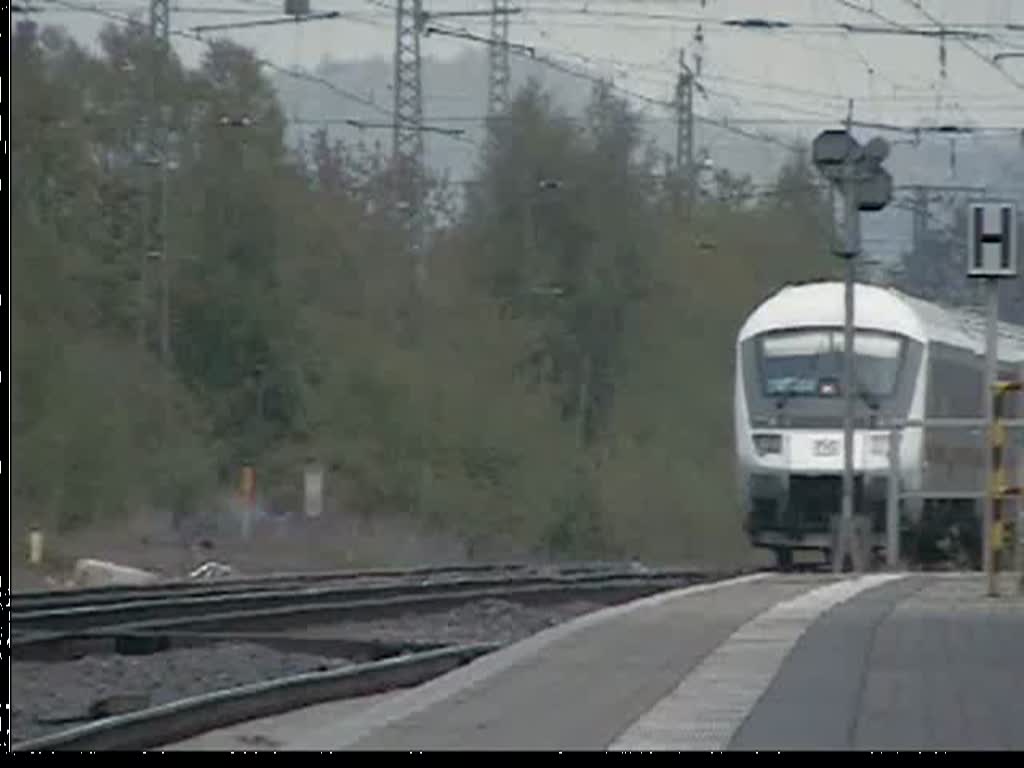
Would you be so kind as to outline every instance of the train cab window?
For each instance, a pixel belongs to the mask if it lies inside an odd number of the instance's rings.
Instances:
[[[844,339],[842,331],[823,329],[774,332],[763,335],[759,342],[759,361],[763,390],[768,397],[808,396],[813,397],[833,397],[837,395],[836,385],[842,378]],[[861,393],[875,397],[886,397],[894,394],[905,355],[905,341],[899,336],[882,332],[860,331],[854,336],[855,364],[858,389]]]
[[[889,335],[864,333],[855,335],[854,341],[856,376],[860,389],[869,394],[879,396],[888,396],[895,390],[903,356],[903,342],[897,337]],[[842,355],[844,348],[844,338],[841,334],[837,336],[837,352]]]

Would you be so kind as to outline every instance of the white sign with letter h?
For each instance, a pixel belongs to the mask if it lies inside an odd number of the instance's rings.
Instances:
[[[1017,273],[1018,254],[1016,205],[1008,202],[977,202],[969,204],[968,215],[968,237],[967,274],[971,277],[1015,277]]]

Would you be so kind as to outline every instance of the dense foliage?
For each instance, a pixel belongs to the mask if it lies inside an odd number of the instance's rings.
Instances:
[[[143,257],[144,125],[148,54],[145,36],[130,28],[108,28],[94,57],[55,30],[16,38],[13,56],[13,282],[15,517],[56,527],[103,524],[143,508],[179,520],[194,514],[252,463],[265,497],[278,508],[298,509],[302,466],[311,458],[326,463],[331,514],[409,516],[458,534],[481,556],[509,551],[679,559],[701,553],[725,556],[743,547],[733,494],[731,417],[734,334],[751,306],[785,281],[825,275],[836,268],[827,253],[828,211],[814,189],[805,154],[794,155],[771,195],[756,195],[748,181],[719,172],[688,218],[679,212],[633,110],[606,87],[596,87],[587,114],[570,118],[535,87],[526,88],[493,124],[464,200],[438,180],[431,180],[426,286],[418,302],[408,302],[411,271],[387,158],[336,144],[315,132],[296,150],[285,145],[282,107],[252,54],[230,43],[214,43],[195,72],[175,63],[165,79],[171,135],[167,212],[171,353],[166,366],[159,359],[158,263]],[[243,115],[249,125],[222,124]]]

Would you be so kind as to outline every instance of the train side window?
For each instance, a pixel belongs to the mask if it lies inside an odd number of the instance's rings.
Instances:
[[[953,361],[946,359],[942,359],[937,366],[937,376],[933,383],[938,389],[938,405],[940,417],[954,417],[958,415],[962,405],[964,381],[962,369]]]
[[[960,355],[958,351],[938,346],[935,353],[932,385],[935,397],[934,404],[937,416],[959,418],[976,416],[980,408],[983,384],[980,371]]]
[[[950,417],[959,417],[965,415],[965,409],[970,398],[972,386],[970,369],[959,363],[950,363],[947,379],[952,402],[950,412]]]
[[[983,383],[980,373],[972,366],[964,364],[959,364],[957,374],[962,383],[959,406],[956,416],[961,417],[969,417],[978,415],[981,404]]]
[[[948,385],[955,373],[950,364],[944,360],[940,360],[936,367],[937,376],[933,381],[933,386],[937,386],[938,414],[941,417],[948,417],[954,415],[957,404],[954,391]],[[939,383],[946,385],[939,387]]]
[[[936,386],[936,382],[941,381],[944,371],[943,361],[939,358],[939,352],[936,347],[929,363],[929,384],[927,396],[926,413],[930,416],[941,417],[946,415],[947,399],[942,388]]]

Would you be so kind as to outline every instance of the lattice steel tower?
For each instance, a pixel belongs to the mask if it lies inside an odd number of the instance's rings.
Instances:
[[[510,83],[509,42],[509,0],[492,0],[491,25],[491,35],[489,55],[489,74],[488,115],[495,115],[503,113],[507,107],[509,99]]]
[[[422,88],[420,38],[425,18],[422,8],[422,0],[396,0],[396,37],[394,65],[394,101],[393,158],[397,200],[400,217],[407,232],[413,252],[416,283],[423,281],[424,269],[420,256],[422,249],[422,228],[424,197],[424,149],[422,125]]]
[[[675,104],[676,108],[676,153],[675,157],[677,178],[676,185],[678,206],[678,196],[685,184],[686,207],[688,211],[693,202],[696,185],[696,177],[694,163],[694,142],[693,127],[694,123],[693,106],[693,90],[694,84],[693,75],[686,62],[684,50],[680,50],[679,59],[680,72],[677,80]]]

